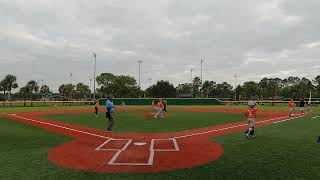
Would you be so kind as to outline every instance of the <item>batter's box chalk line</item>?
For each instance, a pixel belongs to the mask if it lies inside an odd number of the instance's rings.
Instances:
[[[125,151],[132,142],[134,140],[130,139],[108,139],[108,140],[104,142],[95,149],[97,151],[116,151],[115,155],[109,160],[107,164],[110,165],[118,165],[137,166],[149,166],[153,165],[154,159],[154,153],[157,152],[177,152],[179,151],[179,147],[177,142],[175,138],[170,138],[166,139],[152,139],[150,143],[149,151],[150,151],[149,157],[147,162],[143,163],[132,163],[128,162],[122,163],[124,162],[119,163],[115,162],[121,154],[124,150]],[[174,147],[175,148],[169,149],[159,149],[161,148],[155,149],[155,142],[157,142],[158,141],[171,141]],[[110,148],[108,148],[108,143],[112,142],[110,141],[126,141],[125,145],[120,149]]]
[[[116,151],[123,150],[121,151],[125,150],[124,148],[132,142],[132,139],[108,139],[108,140],[104,142],[94,150],[99,151]],[[108,145],[109,142],[109,145],[111,141],[127,141],[125,145],[120,149],[110,148],[103,148],[103,147]]]

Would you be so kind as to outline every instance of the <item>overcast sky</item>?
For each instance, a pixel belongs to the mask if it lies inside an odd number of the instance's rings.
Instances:
[[[21,88],[29,80],[42,80],[56,91],[60,84],[71,82],[82,82],[88,84],[93,76],[93,52],[97,52],[97,73],[106,72],[130,75],[138,78],[138,65],[137,60],[143,60],[141,71],[142,76],[141,83],[143,88],[159,80],[168,80],[176,85],[180,83],[190,82],[191,76],[190,69],[194,68],[194,76],[200,74],[200,59],[204,58],[203,69],[203,80],[226,81],[234,85],[234,73],[238,75],[238,83],[250,80],[257,81],[264,77],[272,77],[305,76],[311,79],[320,73],[320,22],[319,18],[320,0],[197,0],[94,0],[0,0],[0,79],[9,73],[16,74]]]

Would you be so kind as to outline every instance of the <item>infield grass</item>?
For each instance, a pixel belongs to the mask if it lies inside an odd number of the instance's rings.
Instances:
[[[115,132],[125,133],[132,132],[174,132],[186,130],[195,129],[216,125],[224,124],[246,120],[242,114],[221,113],[213,112],[201,112],[179,111],[169,111],[170,116],[162,119],[160,118],[155,119],[154,117],[144,117],[140,115],[146,113],[150,113],[153,111],[127,111],[125,112],[119,112],[115,113],[115,124],[113,130]],[[92,113],[80,113],[78,114],[54,114],[43,117],[45,119],[58,121],[73,124],[75,124],[98,129],[103,130],[105,129],[107,121],[105,117],[105,113],[99,113],[99,116],[97,117]]]

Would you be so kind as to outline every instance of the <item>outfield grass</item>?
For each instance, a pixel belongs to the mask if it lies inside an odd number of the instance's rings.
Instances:
[[[213,166],[211,164],[206,167],[215,169],[210,173],[217,173],[216,177],[226,177],[218,172],[222,171],[235,177],[242,179],[248,179],[247,177],[254,179],[262,178],[267,179],[320,179],[320,158],[319,154],[320,150],[320,144],[315,142],[320,135],[320,118],[316,119],[311,119],[312,115],[307,117],[283,123],[271,125],[264,127],[257,128],[257,137],[255,140],[245,141],[243,139],[243,133],[233,133],[233,134],[212,139],[213,140],[223,145],[225,149],[225,155]],[[225,166],[225,164],[232,164],[232,166]]]
[[[71,140],[71,138],[60,135],[41,129],[10,120],[0,118],[0,164],[1,168],[0,179],[108,179],[140,179],[144,180],[149,179],[155,180],[172,179],[243,179],[320,179],[320,158],[319,154],[320,150],[320,144],[315,142],[320,134],[320,118],[313,119],[309,116],[296,120],[257,128],[257,137],[253,140],[248,140],[244,137],[242,132],[239,132],[210,139],[223,145],[225,154],[218,160],[205,165],[189,169],[184,169],[167,172],[150,174],[98,174],[61,168],[47,160],[47,151],[51,148],[57,145]]]
[[[135,132],[174,132],[205,127],[216,125],[224,124],[246,120],[242,114],[220,113],[212,112],[199,112],[177,111],[169,111],[170,116],[163,119],[159,118],[155,119],[152,117],[146,117],[138,116],[138,114],[146,113],[150,113],[152,111],[129,111],[125,112],[119,112],[115,114],[115,123],[113,131],[122,133]],[[49,115],[42,118],[58,121],[90,127],[103,130],[106,126],[106,119],[104,113],[100,113],[97,119],[93,113],[82,113],[78,114],[57,114]]]
[[[0,107],[0,113],[20,112],[27,112],[44,111],[53,111],[56,109],[52,106],[48,106],[46,107]],[[58,109],[60,110],[64,110],[81,109],[85,109],[92,108],[92,106],[59,106]]]
[[[17,112],[24,112],[43,111],[51,111],[56,109],[52,106],[44,106],[42,107],[0,107],[0,113]],[[234,105],[230,106],[222,105],[210,105],[212,106],[206,105],[196,105],[192,106],[188,105],[177,105],[173,106],[169,106],[169,110],[171,108],[193,108],[191,107],[200,108],[208,108],[229,109],[244,109],[248,107],[245,105]],[[263,105],[259,106],[260,111],[261,110],[280,111],[285,111],[289,110],[287,104],[274,104],[274,106],[268,105]],[[87,106],[58,106],[58,110],[81,109],[92,109],[95,107],[93,106],[85,105]],[[128,106],[128,105],[125,107],[134,108],[149,108],[152,106],[147,106],[141,105],[137,106],[133,105]],[[311,110],[315,111],[320,109],[320,107],[310,107]],[[298,112],[298,107],[296,109]]]

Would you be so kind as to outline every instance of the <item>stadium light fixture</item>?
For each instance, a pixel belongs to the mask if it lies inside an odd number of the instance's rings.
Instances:
[[[201,99],[203,97],[202,94],[202,90],[203,80],[202,67],[203,63],[203,59],[201,59],[201,87],[200,91],[201,95]]]
[[[91,90],[92,88],[92,79],[91,78],[89,79],[90,83],[90,92]],[[90,100],[92,97],[92,93],[91,91],[90,93]]]
[[[94,83],[93,87],[94,85],[93,89],[94,87],[93,94],[93,98],[95,101],[96,95],[95,96],[96,93],[96,57],[97,57],[96,53],[93,53],[94,59]]]
[[[193,81],[193,74],[194,68],[191,68],[191,85]]]
[[[141,90],[141,83],[140,85],[141,79],[141,63],[143,63],[143,60],[139,60],[137,61],[139,65],[139,87]]]

